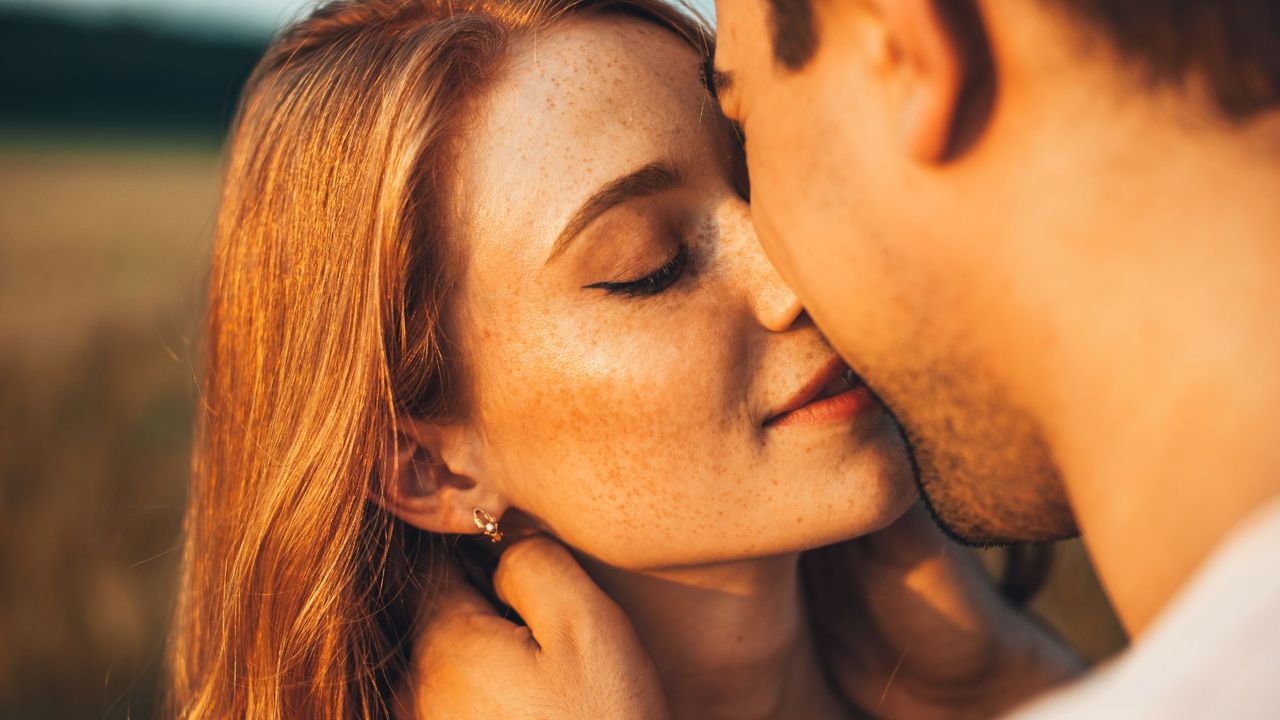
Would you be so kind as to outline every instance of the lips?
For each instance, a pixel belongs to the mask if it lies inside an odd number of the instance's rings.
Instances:
[[[764,423],[764,427],[771,427],[809,423],[850,417],[874,403],[872,396],[859,377],[837,356],[829,362],[787,402],[769,416]]]

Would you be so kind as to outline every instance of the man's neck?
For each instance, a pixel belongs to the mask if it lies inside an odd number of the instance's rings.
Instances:
[[[1075,114],[1070,136],[1059,136],[1054,172],[1068,164],[1082,182],[1055,184],[1054,199],[1025,197],[1032,208],[1054,202],[1053,223],[1040,222],[1040,234],[1059,256],[1040,260],[1030,315],[1043,312],[1038,339],[1017,348],[1022,368],[1006,367],[1019,393],[1033,400],[1062,470],[1082,533],[1110,596],[1129,631],[1140,634],[1238,523],[1261,503],[1280,493],[1280,445],[1273,436],[1280,421],[1280,170],[1277,118],[1245,128],[1211,127],[1210,121],[1176,117],[1176,109],[1151,107],[1148,118],[1136,113],[1090,127]],[[1064,163],[1060,147],[1073,147],[1078,156]]]
[[[825,678],[813,644],[798,578],[797,555],[690,569],[645,573],[620,570],[586,559],[587,570],[608,594],[628,613],[640,638],[656,664],[674,718],[731,718],[747,720],[773,718],[843,718],[843,708]]]

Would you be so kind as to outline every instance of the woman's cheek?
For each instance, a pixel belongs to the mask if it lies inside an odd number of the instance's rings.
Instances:
[[[723,390],[726,373],[712,354],[692,343],[640,342],[632,335],[632,342],[610,343],[599,340],[578,343],[576,353],[564,351],[524,357],[523,372],[510,376],[510,386],[495,395],[502,405],[485,415],[506,429],[491,428],[492,443],[504,454],[512,504],[537,516],[566,541],[592,554],[615,553],[602,559],[624,562],[628,551],[652,552],[650,545],[665,538],[708,500],[706,487],[701,486],[706,466],[721,465],[731,453]]]

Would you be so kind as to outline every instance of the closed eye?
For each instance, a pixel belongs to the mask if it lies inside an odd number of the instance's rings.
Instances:
[[[610,294],[628,297],[642,297],[655,295],[662,292],[679,280],[686,268],[689,259],[688,246],[682,243],[674,256],[665,264],[653,272],[635,280],[615,282],[602,282],[586,285],[584,289],[600,289]]]

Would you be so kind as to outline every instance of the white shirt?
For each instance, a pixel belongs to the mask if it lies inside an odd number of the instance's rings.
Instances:
[[[1280,501],[1271,501],[1236,528],[1133,646],[1079,681],[1008,716],[1004,720],[1101,720],[1110,718],[1176,720],[1187,719],[1280,720]]]

